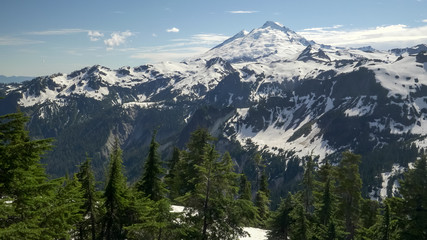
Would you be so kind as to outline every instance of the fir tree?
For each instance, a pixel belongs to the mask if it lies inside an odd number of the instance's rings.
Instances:
[[[314,198],[313,194],[314,188],[314,167],[315,165],[313,160],[311,156],[307,161],[305,165],[304,173],[302,182],[303,188],[303,205],[306,213],[310,215],[314,212]]]
[[[99,215],[99,210],[97,204],[100,200],[98,192],[96,192],[95,187],[95,179],[93,171],[91,167],[91,160],[87,157],[85,162],[81,165],[78,174],[77,172],[77,177],[81,185],[81,190],[83,193],[84,204],[83,202],[82,210],[84,218],[78,225],[78,229],[79,233],[77,237],[80,239],[90,239],[95,240],[97,235],[97,227]]]
[[[402,234],[402,239],[427,239],[427,157],[425,155],[415,162],[414,167],[404,174],[404,181],[401,182],[401,187],[400,191],[404,201],[404,214],[406,215],[405,222],[405,227]]]
[[[119,146],[118,140],[116,137],[110,157],[110,162],[108,172],[108,178],[103,197],[104,197],[104,205],[106,213],[105,213],[103,221],[103,228],[102,237],[108,240],[125,239],[126,234],[124,228],[128,223],[128,216],[125,215],[128,208],[128,199],[130,198],[126,184],[126,179],[123,174],[122,157],[122,152]]]
[[[137,185],[138,190],[142,192],[152,200],[157,201],[163,198],[166,191],[160,175],[164,173],[163,167],[162,169],[161,165],[161,159],[159,153],[158,154],[159,143],[155,141],[157,131],[155,131],[152,136],[148,155],[145,161],[144,173],[141,179]]]
[[[198,180],[193,178],[196,176],[194,174],[197,170],[195,166],[203,164],[203,159],[206,153],[205,150],[207,149],[206,146],[214,139],[205,128],[199,128],[192,133],[190,137],[189,141],[187,145],[187,151],[182,151],[182,161],[179,167],[182,174],[180,174],[178,181],[181,185],[177,187],[180,196],[184,195],[184,194],[195,190],[195,183]]]
[[[289,192],[288,195],[285,199],[282,199],[279,208],[273,213],[271,218],[269,222],[269,226],[270,230],[268,233],[268,240],[287,240],[290,233],[290,229],[293,222],[291,215],[293,209],[292,196]]]
[[[337,169],[337,185],[336,189],[338,200],[338,216],[342,216],[343,220],[345,223],[345,231],[348,232],[346,239],[354,239],[359,222],[360,211],[361,191],[362,183],[359,172],[360,156],[354,154],[350,152],[344,152],[343,157]]]
[[[180,160],[180,150],[176,147],[174,147],[171,160],[169,162],[168,167],[169,169],[167,174],[165,177],[165,183],[169,191],[169,198],[173,201],[176,197],[180,196],[179,190],[179,186],[183,185],[180,181],[182,172],[179,170],[181,170],[181,166],[182,164]]]
[[[242,173],[240,177],[240,182],[239,195],[239,199],[241,199],[251,201],[252,196],[251,191],[251,184],[247,179],[246,175]]]
[[[21,112],[5,115],[0,117],[0,239],[42,239],[69,238],[72,231],[73,225],[79,216],[75,209],[79,210],[78,203],[78,199],[72,190],[71,184],[66,184],[62,190],[63,180],[59,179],[55,180],[48,180],[44,168],[39,164],[41,155],[51,147],[51,139],[31,140],[28,131],[25,130],[25,124],[28,119]]]
[[[187,239],[232,239],[245,234],[241,225],[242,219],[242,214],[245,214],[244,205],[241,200],[236,200],[238,189],[237,184],[238,174],[234,173],[232,161],[230,156],[227,152],[219,161],[219,154],[212,145],[205,145],[204,154],[201,163],[195,166],[194,179],[195,189],[179,199],[185,204],[185,221],[187,225]]]

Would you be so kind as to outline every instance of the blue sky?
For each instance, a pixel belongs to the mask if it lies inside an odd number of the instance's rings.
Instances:
[[[213,1],[201,0],[124,0],[120,1],[96,0],[37,0],[1,0],[0,5],[0,75],[10,76],[15,75],[34,76],[47,75],[59,72],[68,73],[86,66],[98,64],[115,69],[124,66],[136,66],[163,61],[176,61],[202,53],[242,30],[251,30],[259,27],[269,20],[278,22],[312,40],[320,43],[344,46],[360,46],[371,45],[379,49],[389,49],[395,47],[404,47],[427,42],[427,0],[360,0],[356,1],[342,0],[262,0],[217,0]]]

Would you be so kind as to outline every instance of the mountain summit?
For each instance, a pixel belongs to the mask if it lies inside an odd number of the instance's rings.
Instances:
[[[315,43],[307,40],[303,37],[278,23],[270,21],[268,21],[261,27],[248,32],[242,31],[212,49],[203,55],[203,58],[207,58],[220,57],[232,63],[241,62],[251,62],[249,61],[265,62],[274,61],[282,59],[292,60],[297,58],[299,53],[309,45]]]

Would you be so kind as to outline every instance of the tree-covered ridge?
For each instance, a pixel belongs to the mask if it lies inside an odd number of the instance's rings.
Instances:
[[[78,167],[78,172],[58,179],[49,179],[40,163],[41,156],[51,148],[51,139],[32,140],[24,126],[28,120],[22,112],[0,116],[0,239],[202,239],[237,239],[246,235],[243,227],[249,226],[269,229],[268,239],[427,239],[427,158],[423,156],[417,160],[401,181],[400,197],[392,197],[379,202],[362,197],[362,181],[360,175],[361,156],[346,151],[338,164],[331,164],[327,161],[319,163],[310,157],[303,162],[304,171],[298,190],[286,194],[275,211],[271,211],[270,188],[265,168],[269,167],[261,155],[255,151],[250,161],[255,178],[251,179],[242,173],[238,173],[232,157],[229,152],[221,153],[215,147],[215,140],[206,129],[199,128],[192,133],[186,147],[182,150],[175,148],[172,157],[166,163],[162,161],[155,130],[152,135],[148,155],[139,157],[145,165],[139,179],[133,185],[129,183],[123,166],[121,144],[117,138],[112,146],[103,189],[97,189],[90,158],[86,157]],[[184,211],[179,213],[171,211],[171,204],[184,206]]]

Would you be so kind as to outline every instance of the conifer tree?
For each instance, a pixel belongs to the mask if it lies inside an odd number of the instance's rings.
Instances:
[[[242,173],[240,176],[240,182],[239,195],[239,199],[241,199],[251,201],[252,196],[251,191],[251,184],[247,179],[246,175]]]
[[[61,189],[62,179],[52,180],[48,180],[44,168],[39,164],[41,155],[51,147],[51,139],[31,140],[28,131],[25,130],[25,124],[28,118],[21,112],[5,115],[0,117],[0,239],[42,239],[69,238],[72,231],[72,226],[78,215],[74,210],[73,202],[71,191],[66,191]]]
[[[163,181],[162,183],[161,174],[165,173],[161,165],[161,160],[160,156],[158,152],[159,144],[155,139],[157,132],[156,130],[152,136],[148,155],[145,161],[144,170],[143,176],[137,185],[138,191],[142,192],[152,200],[154,201],[158,201],[164,197],[166,191]]]
[[[180,174],[180,178],[178,181],[182,185],[178,186],[179,192],[181,196],[187,193],[195,190],[195,183],[198,180],[193,178],[195,177],[194,173],[197,171],[195,166],[203,164],[203,159],[206,152],[206,146],[215,139],[208,133],[207,129],[199,128],[191,134],[189,141],[187,145],[187,151],[182,151],[182,161],[179,167],[182,174]]]
[[[302,183],[303,187],[303,204],[306,214],[307,214],[311,215],[314,211],[314,198],[313,194],[314,188],[314,167],[315,165],[313,160],[311,156],[306,162],[304,172]]]
[[[289,192],[288,195],[285,199],[282,199],[279,208],[273,213],[271,218],[269,222],[269,226],[270,230],[268,233],[268,240],[287,240],[290,233],[290,229],[293,222],[291,214],[293,209],[292,196]]]
[[[427,239],[427,156],[423,156],[415,162],[414,167],[404,174],[404,179],[401,183],[401,187],[400,191],[404,200],[403,211],[406,216],[404,219],[405,226],[402,235],[402,239]]]
[[[100,200],[98,192],[95,189],[95,179],[93,171],[91,167],[91,159],[87,157],[85,162],[81,165],[78,174],[77,172],[77,177],[81,185],[81,190],[83,193],[84,204],[83,202],[82,210],[84,218],[78,225],[78,229],[77,229],[79,233],[77,237],[80,239],[90,239],[95,240],[97,235],[97,227],[99,216],[99,210],[97,204]]]
[[[239,236],[245,234],[241,225],[242,215],[246,212],[241,208],[245,204],[239,204],[243,201],[236,200],[238,189],[237,184],[238,174],[234,173],[233,164],[230,156],[227,152],[220,160],[218,153],[212,145],[205,145],[204,153],[201,163],[196,165],[192,184],[195,185],[194,191],[189,192],[179,199],[185,204],[185,215],[184,219],[187,225],[187,239],[234,239]]]
[[[125,239],[126,233],[124,227],[129,224],[128,220],[129,216],[125,216],[128,208],[128,199],[130,199],[129,193],[126,184],[126,179],[123,173],[122,158],[122,152],[119,146],[118,140],[116,137],[110,157],[110,162],[108,172],[108,177],[106,187],[103,195],[104,199],[105,215],[104,214],[102,237],[107,240]]]
[[[179,181],[182,179],[181,174],[183,173],[179,170],[182,170],[182,161],[180,161],[180,150],[176,147],[174,147],[171,160],[169,161],[168,168],[168,172],[166,176],[165,177],[165,183],[169,191],[169,198],[170,198],[172,202],[176,197],[180,196],[179,190],[179,186],[183,184]]]
[[[270,204],[270,199],[269,201],[270,194],[268,186],[268,182],[265,170],[265,166],[264,161],[259,153],[257,153],[254,158],[254,161],[256,165],[257,173],[257,182],[258,190],[255,196],[255,206],[257,209],[257,217],[258,217],[257,221],[260,227],[265,227],[267,219],[269,218],[270,212],[269,208]]]
[[[337,185],[336,189],[338,200],[338,216],[342,216],[343,220],[345,223],[345,231],[348,232],[346,239],[354,239],[359,222],[360,211],[361,191],[362,183],[359,172],[359,166],[361,157],[350,152],[344,152],[343,157],[337,169]]]

